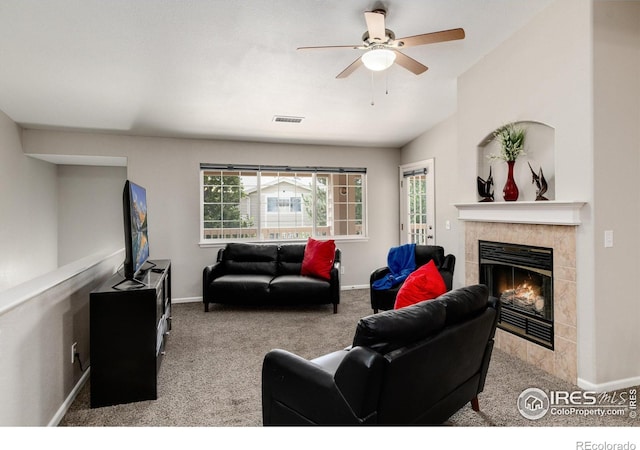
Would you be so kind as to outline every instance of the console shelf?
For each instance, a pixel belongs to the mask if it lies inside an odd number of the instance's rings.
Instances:
[[[124,282],[123,275],[116,274],[90,294],[90,343],[91,377],[90,386],[91,408],[145,400],[153,400],[157,398],[157,375],[164,352],[165,342],[171,328],[171,264],[169,260],[154,260],[155,267],[136,280],[141,284]]]

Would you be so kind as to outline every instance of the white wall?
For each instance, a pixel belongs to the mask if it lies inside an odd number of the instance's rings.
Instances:
[[[58,265],[62,266],[92,254],[124,247],[122,192],[126,179],[126,167],[59,165],[57,169],[58,195]]]
[[[556,199],[561,200],[592,200],[592,138],[591,134],[593,105],[592,99],[591,52],[591,4],[582,0],[557,0],[504,43],[485,57],[459,78],[458,85],[459,146],[458,161],[460,171],[459,201],[476,202],[476,177],[477,145],[492,131],[507,122],[523,120],[539,121],[555,128],[556,170]]]
[[[342,277],[342,285],[368,285],[369,275],[374,268],[385,264],[388,247],[397,244],[398,205],[397,182],[397,168],[399,164],[399,150],[391,148],[336,147],[223,141],[158,138],[36,130],[24,130],[24,152],[38,154],[121,156],[128,158],[127,177],[146,188],[149,213],[149,237],[151,258],[168,258],[172,260],[173,298],[193,298],[202,296],[201,278],[203,267],[215,261],[217,248],[200,248],[199,243],[199,163],[237,163],[368,167],[368,217],[369,239],[365,241],[341,241],[337,243],[343,254],[345,273]]]
[[[464,284],[464,271],[462,267],[464,263],[464,241],[460,242],[458,238],[460,224],[457,220],[457,209],[452,205],[458,201],[457,194],[457,185],[459,181],[457,163],[457,115],[454,115],[435,126],[402,148],[401,153],[401,164],[407,164],[433,158],[435,170],[435,211],[436,245],[442,246],[447,254],[452,254],[456,256],[456,267],[454,271],[454,277],[453,288],[459,287]],[[452,227],[447,230],[445,225],[448,220]]]
[[[476,202],[476,170],[477,146],[488,133],[507,122],[532,119],[555,128],[555,146],[556,200],[581,200],[589,203],[582,210],[582,224],[577,231],[577,316],[578,378],[596,380],[594,286],[593,195],[593,159],[592,118],[593,112],[591,51],[592,21],[592,4],[583,0],[557,0],[509,39],[458,79],[459,148],[458,159],[459,174],[459,198],[461,202]]]
[[[640,261],[636,256],[640,251],[640,191],[637,186],[637,174],[640,167],[640,2],[557,0],[505,43],[485,57],[458,79],[458,126],[438,125],[402,149],[402,163],[435,156],[437,160],[436,180],[442,182],[441,161],[457,158],[454,170],[459,175],[446,186],[456,191],[452,202],[476,202],[475,186],[477,146],[489,132],[506,122],[522,120],[538,121],[555,128],[555,199],[588,201],[582,212],[582,224],[577,231],[577,261],[578,379],[582,387],[602,390],[637,384],[640,377],[640,360],[631,356],[640,337],[640,306],[635,295],[623,295],[624,287],[640,275]],[[441,193],[437,192],[437,222],[442,223],[453,212],[442,210]],[[447,245],[463,253],[464,234],[459,232],[457,244],[446,233]],[[604,230],[615,231],[614,248],[603,248]],[[443,141],[459,145],[457,152],[446,153]],[[464,265],[456,265],[456,279],[464,275]]]
[[[34,277],[57,268],[57,222],[56,167],[52,164],[26,157],[23,153],[21,137],[22,130],[0,110],[0,292]]]
[[[640,304],[633,287],[640,274],[640,199],[638,176],[640,172],[640,2],[595,2],[594,7],[594,156],[595,192],[594,200],[595,218],[595,313],[596,359],[597,367],[595,377],[596,383],[608,383],[620,379],[635,378],[635,385],[640,381],[640,362],[637,345],[640,340]],[[603,248],[604,230],[614,230],[614,248]]]
[[[640,374],[640,362],[631,355],[640,336],[637,325],[639,308],[636,295],[624,296],[621,287],[637,277],[640,269],[637,257],[640,241],[636,229],[640,220],[640,196],[635,179],[640,163],[640,40],[638,2],[586,2],[582,0],[557,0],[522,29],[458,79],[458,153],[459,183],[458,202],[475,202],[476,146],[491,130],[508,121],[533,120],[547,124],[555,129],[556,200],[580,200],[588,202],[581,212],[582,223],[577,230],[577,314],[578,382],[585,388],[607,389],[637,384]],[[615,230],[615,245],[613,249],[603,247],[603,230]]]

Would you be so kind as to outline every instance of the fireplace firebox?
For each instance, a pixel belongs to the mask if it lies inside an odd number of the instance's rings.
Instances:
[[[498,321],[499,328],[550,349],[554,348],[553,313],[553,249],[524,245],[484,241],[479,241],[479,251],[480,283],[488,286],[491,296],[501,301],[501,312]]]

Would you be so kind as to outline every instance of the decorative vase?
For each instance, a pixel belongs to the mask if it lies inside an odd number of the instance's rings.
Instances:
[[[508,177],[503,189],[503,197],[505,201],[516,201],[519,195],[519,191],[514,179],[513,172],[515,161],[507,161],[508,167]]]

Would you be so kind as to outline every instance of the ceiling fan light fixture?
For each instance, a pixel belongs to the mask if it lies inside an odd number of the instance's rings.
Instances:
[[[395,52],[382,46],[375,46],[362,55],[361,59],[366,68],[373,71],[382,71],[387,69],[394,63],[396,56]]]

